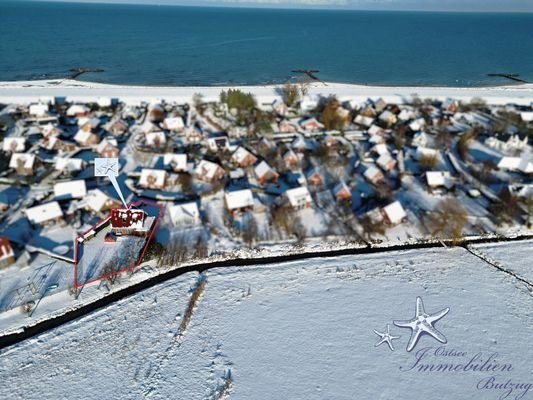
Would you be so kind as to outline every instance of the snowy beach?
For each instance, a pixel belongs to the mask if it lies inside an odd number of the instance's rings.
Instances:
[[[118,98],[122,101],[132,104],[160,100],[183,102],[190,101],[195,94],[201,94],[205,100],[218,100],[221,91],[231,88],[238,89],[254,94],[259,103],[269,103],[280,96],[279,91],[280,85],[254,86],[197,86],[177,87],[133,86],[114,85],[64,79],[66,80],[45,80],[0,82],[0,101],[5,103],[14,102],[24,103],[39,100],[48,100],[54,97],[67,97],[69,101],[93,101],[103,97]],[[370,86],[349,84],[313,82],[309,84],[308,93],[309,97],[335,95],[341,100],[363,101],[369,98],[382,98],[389,102],[402,102],[413,97],[440,99],[453,98],[458,100],[469,101],[473,98],[482,98],[489,104],[501,105],[510,103],[522,105],[529,105],[533,100],[533,84],[484,87],[404,87]]]

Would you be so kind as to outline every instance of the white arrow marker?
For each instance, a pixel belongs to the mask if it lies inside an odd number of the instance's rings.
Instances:
[[[118,175],[119,167],[119,162],[118,158],[95,158],[95,165],[94,163],[95,171],[95,176],[101,177],[105,176],[109,178],[125,207],[128,208],[121,190],[116,179]]]

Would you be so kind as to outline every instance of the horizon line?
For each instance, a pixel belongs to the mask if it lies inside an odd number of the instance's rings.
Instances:
[[[286,5],[273,4],[231,3],[229,2],[221,4],[213,3],[194,4],[182,3],[160,3],[131,0],[122,1],[120,0],[22,0],[22,2],[33,3],[83,4],[94,5],[121,5],[142,6],[165,7],[209,8],[249,9],[291,10],[340,11],[357,11],[380,12],[408,12],[431,13],[452,13],[456,14],[467,13],[492,14],[496,13],[517,14],[532,14],[533,10],[511,10],[497,9],[489,10],[467,9],[464,10],[435,8],[437,9],[405,8],[401,9],[397,8],[373,8],[319,5],[304,5],[300,6],[292,4]],[[10,0],[6,1],[20,3],[20,1]]]

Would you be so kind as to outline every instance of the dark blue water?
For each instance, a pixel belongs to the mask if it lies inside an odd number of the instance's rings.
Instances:
[[[207,8],[158,6],[42,3],[0,0],[0,80],[40,79],[66,76],[70,68],[81,67],[103,68],[105,72],[82,75],[81,79],[112,83],[159,85],[216,85],[230,83],[254,84],[283,82],[294,75],[291,70],[303,68],[320,70],[319,77],[330,81],[392,85],[426,85],[471,86],[509,83],[501,78],[488,77],[487,73],[519,73],[522,78],[533,81],[533,14],[423,13]]]

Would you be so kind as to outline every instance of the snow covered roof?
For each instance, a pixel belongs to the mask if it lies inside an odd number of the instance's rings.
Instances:
[[[262,177],[272,172],[273,172],[273,170],[268,164],[268,163],[263,160],[259,164],[255,166],[254,171],[257,177]]]
[[[378,144],[376,144],[372,149],[373,151],[379,155],[389,154],[389,152],[386,144],[382,143]]]
[[[372,124],[368,129],[367,131],[369,135],[382,135],[385,133],[384,129],[374,124]]]
[[[106,138],[100,142],[96,149],[96,150],[98,153],[102,153],[106,148],[107,146],[111,146],[116,148],[118,145],[117,139],[108,137]]]
[[[433,187],[438,187],[443,186],[447,188],[451,188],[452,184],[450,172],[446,171],[426,171],[426,178],[428,186]]]
[[[162,145],[166,143],[166,136],[164,132],[160,131],[155,131],[151,132],[147,132],[145,133],[146,141],[147,145],[153,146],[158,145]]]
[[[164,187],[165,183],[167,172],[163,170],[142,168],[141,175],[139,181],[139,185],[146,187],[152,186],[159,187]]]
[[[45,204],[26,209],[25,212],[28,219],[31,223],[39,224],[63,217],[63,213],[57,201],[53,201]]]
[[[292,207],[300,207],[307,203],[310,203],[312,200],[311,196],[307,187],[301,186],[293,189],[289,189],[284,193]]]
[[[381,155],[380,156],[377,160],[376,162],[380,167],[384,169],[388,169],[389,165],[391,161],[395,162],[395,161],[388,152]]]
[[[55,162],[55,169],[59,171],[64,171],[73,172],[81,170],[83,166],[84,161],[82,159],[78,158],[77,158],[56,157]]]
[[[54,186],[54,195],[56,199],[66,199],[83,198],[86,194],[86,185],[84,180],[73,180],[73,181],[57,183]]]
[[[404,209],[399,201],[396,201],[392,203],[383,208],[383,211],[390,223],[395,225],[396,224],[400,223],[407,215]]]
[[[67,116],[73,117],[74,116],[88,113],[90,110],[87,106],[83,105],[75,104],[69,107],[66,112]]]
[[[88,131],[81,129],[79,129],[74,137],[74,140],[80,144],[88,143],[86,142],[90,139],[93,134],[90,130]]]
[[[419,118],[414,121],[413,121],[409,124],[409,128],[413,131],[417,131],[421,130],[424,125],[425,127],[426,122],[425,122],[424,118]]]
[[[382,175],[382,173],[379,169],[372,165],[365,170],[364,175],[365,178],[371,181],[375,179],[377,177],[381,175]]]
[[[200,222],[200,213],[196,202],[191,202],[187,203],[175,205],[169,207],[169,212],[172,223],[176,226],[183,225],[191,225],[196,224]]]
[[[117,201],[110,197],[99,189],[93,189],[89,191],[85,197],[85,201],[84,202],[89,208],[95,212],[101,211],[105,206],[108,201]]]
[[[319,122],[315,117],[311,118],[304,119],[299,123],[301,127],[302,127],[305,129],[309,127],[313,129],[321,129],[325,126],[323,124]]]
[[[438,150],[433,149],[425,147],[419,146],[416,150],[416,157],[417,159],[421,159],[423,157],[437,157],[439,153]]]
[[[3,151],[8,152],[6,151],[15,152],[23,152],[25,148],[26,138],[22,137],[5,137],[3,143]]]
[[[178,170],[185,171],[187,170],[187,156],[186,154],[182,154],[166,153],[163,157],[163,164],[166,166],[172,166],[174,170]]]
[[[518,197],[525,198],[533,198],[533,184],[512,184],[508,186],[508,188],[509,192],[513,195]]]
[[[498,163],[497,166],[498,168],[506,170],[518,170],[521,162],[521,158],[519,157],[502,157]]]
[[[29,107],[29,113],[31,116],[38,117],[42,117],[48,115],[49,108],[48,104],[38,103],[36,104],[31,104]]]
[[[180,131],[184,129],[184,125],[183,118],[180,116],[176,117],[169,117],[164,119],[164,127],[169,130],[174,131]]]
[[[240,145],[234,153],[233,152],[232,158],[235,162],[240,163],[244,161],[247,157],[251,156],[255,158],[255,156],[249,151]]]
[[[354,123],[367,127],[369,127],[373,124],[374,120],[374,118],[368,117],[361,115],[357,115],[354,120]]]
[[[231,192],[225,192],[225,199],[226,205],[229,210],[233,210],[248,207],[252,207],[254,204],[253,192],[249,189],[240,190]]]
[[[32,169],[34,165],[35,161],[36,158],[34,154],[18,153],[13,153],[10,160],[9,167],[15,169],[19,167],[20,163],[22,167],[26,169]]]
[[[200,176],[202,176],[208,179],[214,179],[217,172],[217,171],[222,168],[217,164],[213,162],[206,160],[201,160],[197,166],[195,170],[195,173]]]

